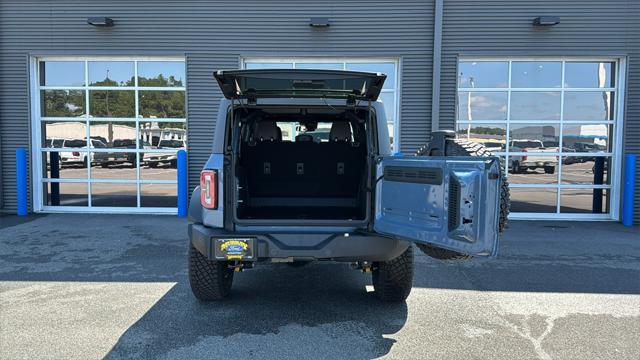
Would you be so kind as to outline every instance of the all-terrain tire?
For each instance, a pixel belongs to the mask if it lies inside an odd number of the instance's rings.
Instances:
[[[373,264],[372,277],[375,297],[385,302],[404,302],[411,292],[413,279],[413,264],[414,258],[413,247],[409,246],[405,252],[396,258],[385,262],[377,262]]]
[[[192,291],[196,298],[202,301],[208,301],[221,300],[229,296],[234,275],[233,270],[228,268],[227,263],[222,261],[213,261],[208,259],[203,255],[190,243],[188,269],[189,281]]]
[[[554,166],[545,166],[544,169],[544,173],[547,174],[554,174],[556,169],[556,167]]]
[[[481,144],[461,139],[446,139],[445,156],[477,156],[484,157],[493,155]],[[509,186],[504,167],[502,170],[500,189],[500,207],[498,229],[501,234],[505,230],[510,206],[510,195]],[[471,256],[457,252],[428,245],[422,244],[417,244],[418,248],[427,255],[434,258],[444,260],[463,260],[470,259]],[[428,151],[428,146],[424,145],[414,154],[417,156],[429,156]]]

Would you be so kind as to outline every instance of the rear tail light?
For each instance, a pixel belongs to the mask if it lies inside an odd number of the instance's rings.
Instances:
[[[72,155],[75,156],[80,156],[80,153],[78,152],[72,152]]]
[[[218,199],[217,193],[218,189],[218,174],[216,170],[203,170],[201,173],[200,182],[201,192],[200,196],[201,204],[204,208],[211,209],[217,209],[218,205]]]
[[[522,161],[527,161],[528,157],[529,156],[524,155],[523,157],[522,155]],[[522,152],[529,152],[525,149],[522,149]]]

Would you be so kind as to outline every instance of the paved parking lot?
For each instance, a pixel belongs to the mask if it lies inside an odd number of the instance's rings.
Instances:
[[[453,263],[436,261],[421,255],[416,258],[414,290],[405,304],[382,304],[370,295],[370,278],[343,265],[315,264],[297,269],[282,265],[266,265],[238,274],[231,300],[203,305],[192,297],[186,279],[186,221],[169,216],[121,216],[64,214],[25,218],[0,217],[0,359],[107,359],[288,358],[397,358],[588,359],[636,359],[640,351],[640,231],[609,223],[511,222],[502,246],[500,259]]]

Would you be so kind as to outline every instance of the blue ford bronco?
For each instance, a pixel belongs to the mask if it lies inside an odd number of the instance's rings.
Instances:
[[[200,184],[194,191],[189,206],[189,280],[194,296],[202,301],[219,300],[229,296],[235,272],[269,263],[304,264],[313,261],[346,262],[371,275],[375,295],[383,301],[404,301],[411,291],[413,275],[413,243],[427,255],[440,259],[467,259],[473,256],[495,256],[508,213],[509,189],[499,159],[493,156],[481,145],[457,139],[452,131],[433,132],[429,143],[412,155],[392,154],[384,106],[378,99],[386,76],[380,73],[345,71],[264,69],[260,70],[223,70],[213,73],[225,98],[220,103],[212,152],[201,173]]]

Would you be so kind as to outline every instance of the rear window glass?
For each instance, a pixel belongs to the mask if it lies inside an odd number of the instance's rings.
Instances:
[[[308,141],[310,136],[313,142],[319,143],[324,142],[329,142],[329,137],[331,130],[332,123],[330,122],[309,123],[291,122],[278,122],[276,123],[282,134],[282,140],[285,141],[297,142]],[[351,129],[351,140],[353,140],[353,129]]]

